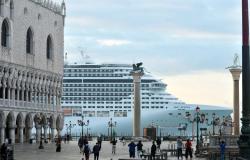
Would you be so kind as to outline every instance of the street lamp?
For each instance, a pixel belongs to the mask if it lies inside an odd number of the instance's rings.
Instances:
[[[199,120],[200,120],[199,116],[200,112],[200,109],[197,105],[196,110],[196,117],[197,129],[197,133],[196,137],[197,139],[196,150],[196,154],[200,153],[199,152]]]
[[[71,129],[76,126],[76,124],[72,124],[70,120],[69,123],[70,124],[66,124],[67,136],[68,134],[68,128],[70,132],[70,135],[69,133],[70,137],[71,139]]]
[[[108,123],[108,127],[110,127],[111,129],[111,142],[112,140],[113,131],[112,128],[114,127],[116,127],[117,122],[115,121],[116,122],[112,122],[112,118],[110,118],[110,121]]]
[[[79,120],[78,121],[78,125],[82,127],[81,135],[83,136],[83,128],[84,126],[88,126],[89,125],[89,121],[88,119],[85,123],[83,113],[81,117],[83,119]],[[87,132],[87,134],[88,134],[88,133]]]
[[[213,135],[215,135],[215,113],[212,114],[213,122],[212,121],[213,128]]]

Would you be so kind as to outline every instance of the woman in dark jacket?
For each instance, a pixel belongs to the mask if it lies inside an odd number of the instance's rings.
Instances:
[[[155,159],[156,150],[157,148],[155,144],[155,141],[153,141],[153,143],[151,147],[151,155],[152,159]]]

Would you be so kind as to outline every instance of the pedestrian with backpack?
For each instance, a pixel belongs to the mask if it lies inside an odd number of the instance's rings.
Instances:
[[[87,141],[83,148],[83,154],[85,155],[85,159],[88,160],[89,160],[89,156],[91,152],[90,146],[89,145]]]

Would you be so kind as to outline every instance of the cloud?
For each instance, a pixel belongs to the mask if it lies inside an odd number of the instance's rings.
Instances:
[[[116,46],[126,45],[132,43],[131,41],[126,40],[112,39],[102,39],[100,40],[96,40],[96,42],[100,45],[109,47]]]
[[[179,75],[165,76],[163,79],[164,82],[168,84],[167,91],[174,95],[182,100],[187,103],[198,104],[220,105],[232,108],[233,104],[233,80],[231,75],[229,71],[224,70],[219,72],[213,71],[203,71],[195,72],[187,74]],[[241,90],[240,93],[241,95]]]

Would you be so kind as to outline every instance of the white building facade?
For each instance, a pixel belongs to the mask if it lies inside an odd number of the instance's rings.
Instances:
[[[0,0],[0,25],[1,29],[0,46],[0,135],[0,141],[1,145],[7,139],[11,140],[11,143],[19,143],[28,142],[32,137],[32,129],[36,131],[36,138],[39,142],[42,131],[45,139],[49,138],[52,139],[63,129],[63,115],[60,104],[60,100],[62,92],[63,62],[64,42],[64,21],[66,13],[65,3],[57,4],[52,1],[46,0]]]

